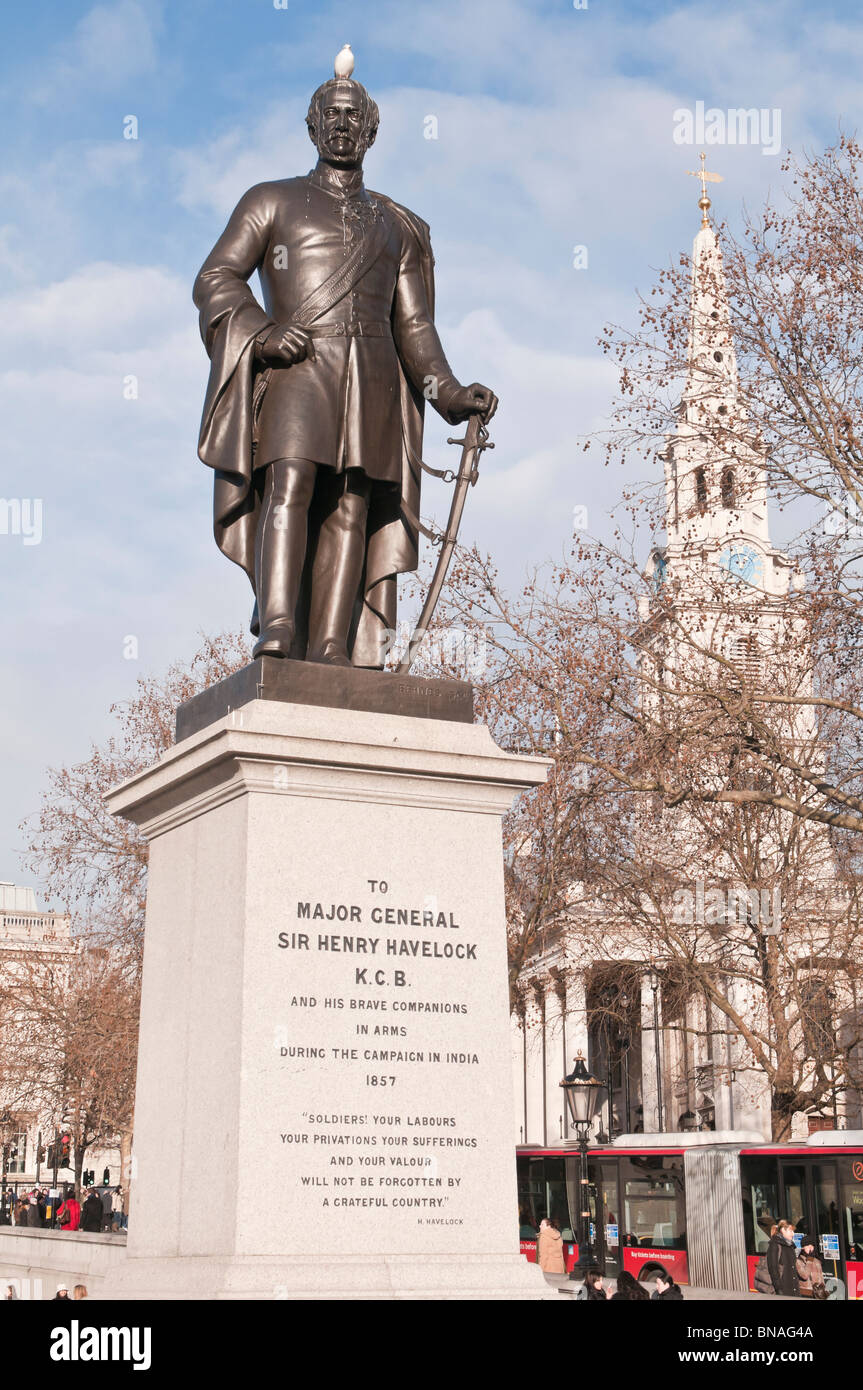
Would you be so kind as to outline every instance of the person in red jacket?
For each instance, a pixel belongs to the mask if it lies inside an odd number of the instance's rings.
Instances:
[[[77,1231],[80,1225],[81,1215],[81,1206],[73,1194],[67,1197],[58,1209],[58,1223],[63,1231]]]

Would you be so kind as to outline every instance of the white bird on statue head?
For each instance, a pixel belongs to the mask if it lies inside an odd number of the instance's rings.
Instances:
[[[350,78],[354,70],[355,61],[350,44],[345,44],[336,56],[334,66],[335,78]]]

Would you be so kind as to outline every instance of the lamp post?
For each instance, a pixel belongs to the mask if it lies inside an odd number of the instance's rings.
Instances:
[[[560,1084],[564,1090],[570,1116],[577,1133],[580,1153],[579,1207],[578,1216],[579,1223],[578,1238],[579,1253],[578,1268],[585,1269],[596,1262],[590,1231],[590,1215],[588,1185],[588,1138],[595,1114],[599,1091],[603,1088],[601,1083],[588,1072],[583,1054],[580,1050],[575,1058],[573,1070]]]

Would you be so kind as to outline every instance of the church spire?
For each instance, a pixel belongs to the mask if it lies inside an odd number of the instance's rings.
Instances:
[[[746,441],[745,408],[741,396],[720,238],[709,216],[711,205],[706,184],[722,182],[722,176],[706,169],[703,152],[699,171],[686,171],[701,180],[701,224],[693,243],[686,377],[678,411],[678,424],[666,451],[667,534],[670,546],[721,542],[728,533],[741,528],[767,543],[766,480],[763,465]]]
[[[708,216],[711,203],[706,191],[707,181],[720,182],[722,176],[704,169],[705,156],[701,153],[701,171],[686,171],[701,179],[702,192],[698,205],[702,213],[701,226],[693,242],[687,379],[681,403],[681,412],[689,423],[712,433],[733,414],[739,423],[740,413],[736,360],[721,250],[718,235]]]

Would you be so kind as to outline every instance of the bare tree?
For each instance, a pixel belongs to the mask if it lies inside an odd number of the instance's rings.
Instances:
[[[124,1146],[124,1137],[131,1133],[137,1044],[138,994],[129,987],[128,973],[117,954],[106,949],[79,949],[63,956],[22,951],[8,967],[0,984],[0,1082],[6,1105],[15,1110],[34,1113],[71,1135],[76,1189],[80,1190],[83,1165],[87,1151],[95,1146]]]
[[[139,968],[146,894],[147,845],[137,827],[108,813],[104,800],[107,790],[156,761],[173,743],[176,706],[249,662],[248,641],[243,633],[227,633],[205,638],[190,661],[174,663],[164,675],[139,678],[134,698],[112,707],[120,729],[79,764],[49,770],[39,812],[23,828],[28,837],[25,866],[45,883],[49,896],[68,905],[77,915],[78,931],[84,928],[104,944],[120,944],[134,976]]]
[[[44,881],[47,895],[73,908],[73,952],[18,951],[0,979],[0,1091],[11,1108],[48,1116],[72,1134],[76,1185],[79,1189],[84,1156],[95,1144],[117,1144],[127,1152],[132,1128],[148,847],[136,826],[108,814],[103,797],[111,787],[155,762],[172,744],[176,706],[247,663],[250,649],[243,633],[206,637],[190,661],[174,664],[163,676],[139,678],[134,698],[113,708],[120,730],[79,764],[50,771],[40,810],[28,826],[27,867]]]

